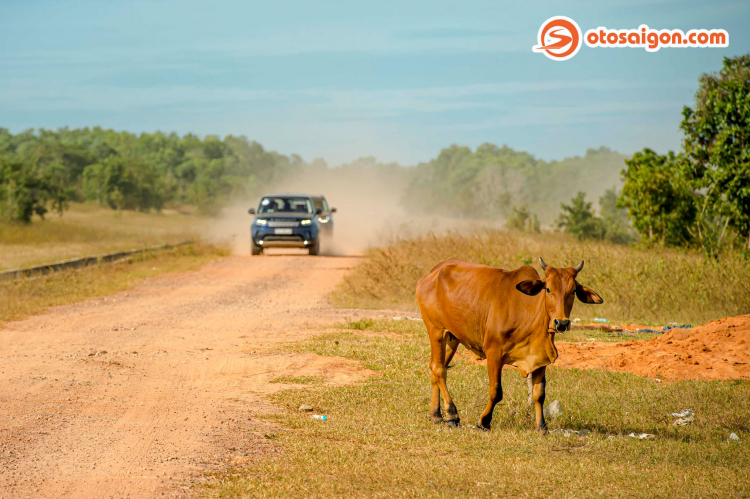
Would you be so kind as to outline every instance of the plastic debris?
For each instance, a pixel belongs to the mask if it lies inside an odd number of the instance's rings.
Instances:
[[[562,414],[562,410],[560,402],[557,400],[555,400],[546,407],[543,411],[544,417],[552,418],[558,416]]]
[[[686,409],[678,413],[671,413],[670,416],[679,417],[679,418],[683,418],[694,415],[694,411],[693,411],[689,409]]]
[[[730,433],[729,438],[731,440],[739,441],[740,440],[739,436],[735,433],[731,432],[733,433]]]
[[[550,433],[555,434],[560,434],[565,437],[569,437],[573,435],[583,438],[589,435],[590,431],[587,429],[578,430],[562,429],[555,429],[550,431]]]
[[[636,333],[655,333],[659,332],[655,330],[650,328],[641,328],[643,329],[638,329],[637,328]]]
[[[595,318],[594,317],[593,321],[599,323],[606,323],[609,321],[605,318],[597,318],[599,317]]]
[[[662,332],[666,332],[672,329],[691,329],[692,325],[688,324],[682,325],[678,325],[675,323],[669,323],[671,324],[667,326],[662,328]]]
[[[694,421],[694,417],[692,415],[687,417],[678,419],[673,422],[673,426],[685,426],[693,422]]]
[[[327,421],[327,417],[324,415],[323,415],[314,414],[310,417],[317,420]]]
[[[635,438],[642,440],[652,440],[656,438],[656,436],[652,434],[644,433],[637,435],[634,433],[632,433],[628,435],[628,437]]]
[[[313,407],[309,405],[305,404],[302,404],[298,409],[298,411],[303,412],[309,412],[313,411]]]
[[[574,324],[579,324],[581,323],[581,319],[579,318],[574,318],[573,321]]]

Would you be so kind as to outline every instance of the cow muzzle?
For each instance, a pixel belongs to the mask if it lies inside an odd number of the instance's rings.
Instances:
[[[556,332],[562,333],[570,329],[570,320],[566,320],[554,319],[554,323]]]

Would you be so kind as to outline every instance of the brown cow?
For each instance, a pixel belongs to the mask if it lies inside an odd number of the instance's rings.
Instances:
[[[489,380],[489,400],[477,426],[489,431],[495,405],[502,399],[501,375],[504,364],[516,366],[525,378],[530,372],[533,387],[532,394],[535,410],[537,432],[545,434],[547,429],[543,414],[546,381],[545,376],[546,366],[554,362],[558,356],[554,341],[556,332],[565,332],[570,326],[570,318],[575,296],[584,303],[599,304],[604,301],[596,292],[579,284],[576,280],[584,265],[583,260],[575,267],[562,269],[547,266],[540,256],[539,262],[546,275],[542,280],[533,266],[525,265],[514,271],[508,271],[455,259],[451,259],[439,264],[417,283],[416,294],[421,314],[428,332],[431,346],[430,370],[432,391],[430,413],[433,423],[445,422],[453,426],[459,425],[460,419],[447,387],[447,367],[460,343],[482,359],[486,357]],[[441,412],[440,392],[448,415],[444,420]]]

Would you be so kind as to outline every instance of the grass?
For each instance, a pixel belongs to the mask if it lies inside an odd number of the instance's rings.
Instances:
[[[572,266],[585,259],[586,265],[579,277],[579,282],[596,290],[605,300],[604,305],[587,305],[576,302],[572,315],[588,321],[594,317],[604,317],[612,321],[666,325],[670,322],[698,324],[722,317],[750,313],[750,261],[729,254],[719,261],[708,261],[697,253],[657,247],[646,250],[597,242],[580,242],[560,234],[535,235],[488,230],[474,235],[451,234],[439,237],[432,235],[410,240],[396,240],[388,247],[369,250],[366,257],[332,295],[334,305],[349,308],[416,308],[414,289],[417,281],[439,262],[454,257],[506,269],[514,269],[524,264],[534,264],[539,272],[537,257],[542,255],[547,263],[554,266]]]
[[[47,307],[74,303],[96,296],[110,295],[128,288],[141,279],[176,271],[193,270],[218,257],[227,255],[228,251],[222,248],[205,244],[194,244],[167,250],[142,254],[126,261],[81,269],[64,271],[37,278],[0,282],[0,326],[4,322],[21,319],[43,312]]]
[[[246,470],[229,472],[216,487],[205,492],[223,498],[262,497],[494,497],[499,496],[554,497],[720,497],[748,495],[750,446],[750,424],[746,412],[750,402],[750,385],[747,381],[658,383],[632,375],[602,371],[549,368],[547,403],[557,399],[562,403],[563,415],[549,421],[550,428],[589,429],[592,434],[584,439],[553,434],[541,438],[533,432],[533,409],[527,402],[526,384],[514,369],[504,371],[505,398],[496,409],[493,430],[487,433],[472,429],[487,399],[486,367],[458,358],[447,379],[465,426],[455,429],[433,424],[428,419],[429,379],[427,367],[428,345],[422,324],[413,322],[374,321],[363,328],[344,330],[287,346],[292,351],[353,358],[379,374],[356,386],[320,386],[283,391],[271,397],[285,411],[270,418],[289,429],[276,435],[282,451]],[[694,425],[674,428],[669,413],[687,408],[697,412]],[[313,405],[316,413],[329,416],[325,423],[296,410],[301,403]],[[627,437],[630,432],[655,434],[655,440],[639,440]],[[727,439],[731,431],[741,436],[739,443]]]
[[[556,335],[555,341],[577,342],[593,341],[606,342],[610,343],[634,340],[647,340],[660,335],[653,333],[617,332],[611,332],[598,329],[591,330],[587,329],[575,329]]]
[[[319,384],[323,382],[324,378],[320,376],[282,376],[271,379],[269,382],[271,383],[292,384]]]
[[[658,336],[658,334],[648,333],[612,332],[599,329],[578,329],[574,329],[565,333],[561,333],[556,336],[556,341],[581,342],[594,340],[602,342],[618,342],[634,340],[647,340]],[[391,332],[406,332],[413,331],[415,321],[409,321],[373,320],[375,319],[365,318],[355,321],[347,318],[346,322],[332,327],[339,329],[382,332],[388,331]],[[421,324],[418,320],[417,323]]]
[[[145,247],[159,244],[180,242],[195,238],[205,223],[204,219],[167,210],[159,214],[127,211],[118,212],[93,205],[73,203],[68,211],[61,217],[50,213],[44,221],[36,219],[29,225],[0,222],[0,270],[32,266],[72,258]]]

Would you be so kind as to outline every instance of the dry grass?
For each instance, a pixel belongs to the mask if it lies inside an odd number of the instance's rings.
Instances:
[[[93,205],[72,204],[70,209],[61,217],[51,214],[43,221],[36,219],[30,225],[0,223],[0,270],[37,265],[72,258],[145,247],[160,244],[180,242],[195,238],[206,221],[201,218],[167,210],[159,214],[132,212],[127,211],[119,213]]]
[[[294,384],[304,385],[307,384],[319,384],[324,382],[324,378],[320,376],[280,376],[270,380],[269,383]]]
[[[331,297],[338,306],[362,308],[401,307],[416,309],[414,290],[417,281],[437,263],[453,257],[507,269],[514,269],[526,263],[534,264],[538,270],[537,257],[541,255],[549,265],[570,267],[585,258],[586,265],[578,280],[604,296],[605,304],[596,306],[576,303],[572,316],[588,320],[596,316],[618,321],[657,324],[672,322],[699,324],[713,319],[749,313],[750,309],[750,262],[729,254],[720,261],[706,261],[700,254],[662,248],[643,250],[604,243],[580,242],[562,235],[532,235],[494,231],[486,231],[473,235],[428,236],[410,240],[398,240],[386,248],[369,250],[367,257]]]
[[[450,370],[448,382],[465,426],[455,430],[430,423],[428,416],[429,380],[427,365],[429,347],[422,324],[374,320],[366,333],[358,330],[335,333],[289,346],[294,351],[353,358],[380,374],[357,386],[319,386],[284,391],[271,397],[286,410],[274,419],[291,430],[279,433],[277,441],[284,451],[248,469],[228,474],[218,487],[206,492],[224,498],[259,497],[551,497],[723,497],[748,495],[750,446],[750,427],[746,412],[750,399],[750,384],[746,381],[686,381],[665,385],[629,374],[549,368],[547,402],[561,401],[564,414],[548,422],[551,429],[589,429],[592,435],[582,438],[551,434],[542,438],[533,432],[533,411],[527,402],[526,383],[513,368],[504,372],[504,399],[496,409],[493,430],[488,433],[472,429],[487,400],[486,367],[458,359]],[[674,428],[669,413],[687,408],[697,412],[694,425]],[[295,409],[304,402],[329,418],[325,423]],[[656,434],[655,440],[639,440],[627,437],[630,432]],[[731,431],[740,435],[740,442],[727,440]],[[371,332],[391,330],[385,338]]]
[[[196,269],[213,259],[228,254],[226,249],[204,244],[194,244],[168,250],[142,254],[126,261],[81,269],[65,271],[38,278],[18,280],[0,283],[0,326],[5,322],[20,319],[43,312],[48,307],[73,303],[97,296],[105,296],[127,289],[140,279],[171,272]]]

